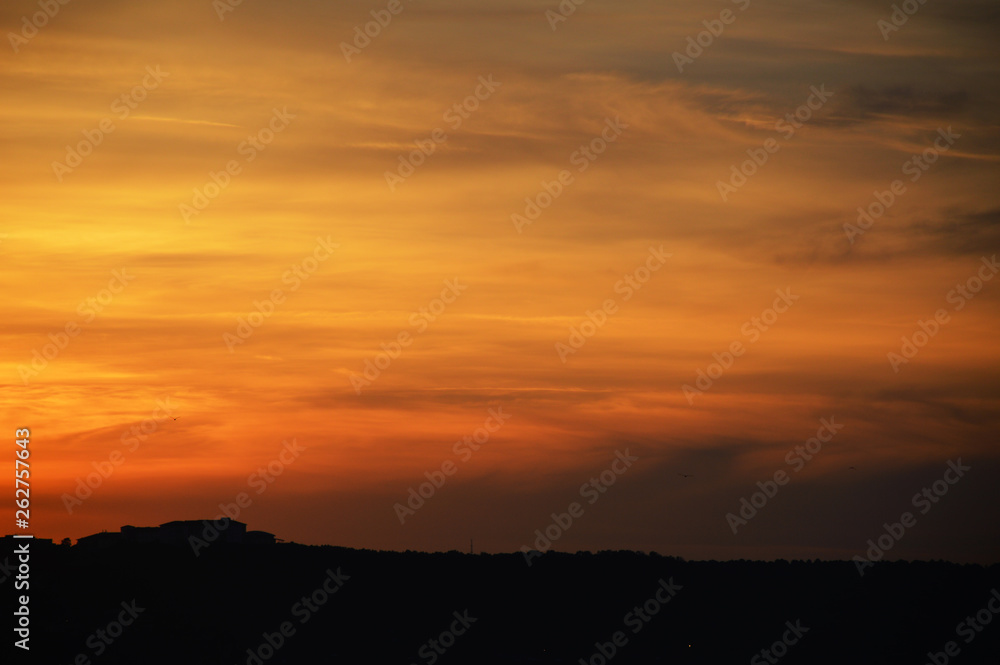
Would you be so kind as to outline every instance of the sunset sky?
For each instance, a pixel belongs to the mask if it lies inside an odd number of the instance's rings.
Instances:
[[[3,423],[32,430],[32,528],[38,537],[76,538],[105,529],[214,517],[242,491],[253,499],[237,519],[291,541],[384,549],[453,550],[518,551],[577,500],[585,512],[551,546],[556,550],[636,549],[695,558],[851,558],[909,510],[917,522],[886,556],[1000,562],[999,344],[1000,154],[1000,11],[992,0],[929,1],[895,27],[890,0],[585,1],[564,18],[555,0],[349,2],[69,1],[48,18],[34,1],[2,5],[0,266],[5,290]],[[779,470],[791,478],[735,535],[726,518]],[[924,515],[911,500],[959,459],[970,468]],[[448,463],[455,472],[401,525],[396,505]],[[638,459],[591,505],[579,490],[627,451]],[[843,426],[799,471],[785,457],[832,418]],[[294,440],[303,450],[264,486],[255,475]],[[89,496],[66,509],[82,478],[111,465]],[[737,343],[741,352],[721,373],[711,366]],[[455,443],[493,429],[476,452]],[[858,210],[883,207],[862,230]]]

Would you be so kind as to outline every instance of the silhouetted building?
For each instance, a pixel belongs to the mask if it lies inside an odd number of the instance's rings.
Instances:
[[[125,525],[116,533],[103,532],[78,539],[77,544],[87,548],[101,549],[122,543],[143,544],[165,544],[189,546],[192,542],[209,543],[223,542],[233,544],[275,544],[276,538],[274,534],[261,531],[247,531],[246,524],[226,517],[218,520],[178,520],[165,523],[155,527],[140,527]]]
[[[246,535],[246,524],[225,517],[219,520],[175,521],[161,524],[159,528],[163,538],[168,542],[189,544],[191,537],[210,542],[223,542],[235,544],[244,543]]]
[[[79,538],[76,546],[94,550],[106,549],[118,545],[123,542],[123,535],[119,532],[102,532]]]
[[[245,543],[252,544],[273,545],[276,541],[275,535],[264,531],[246,531]]]
[[[165,542],[162,532],[161,527],[138,527],[127,525],[120,528],[123,539],[128,542],[139,543],[160,543]]]
[[[13,535],[4,535],[4,544],[12,546],[30,540],[33,546],[50,546],[54,543],[52,539],[34,538],[31,539],[17,538]]]

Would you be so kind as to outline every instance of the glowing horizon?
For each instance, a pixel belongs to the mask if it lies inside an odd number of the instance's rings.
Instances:
[[[694,558],[851,558],[959,458],[974,469],[925,515],[891,556],[996,562],[998,381],[998,166],[996,20],[983,1],[924,6],[894,31],[889,3],[848,1],[797,3],[584,3],[560,20],[558,2],[375,3],[370,6],[172,1],[149,7],[67,3],[29,38],[23,27],[40,5],[19,0],[0,10],[10,50],[3,56],[4,224],[0,238],[9,310],[3,348],[5,422],[33,430],[32,506],[37,535],[59,539],[135,525],[215,517],[292,440],[305,448],[237,519],[288,540],[387,549],[463,549],[471,536],[483,551],[518,551],[626,448],[639,459],[552,545],[556,549],[641,549]],[[780,469],[791,482],[734,536],[725,518]],[[799,472],[784,459],[832,417],[844,425]],[[395,506],[450,461],[456,470],[401,524]],[[474,450],[466,443],[499,408],[508,418]],[[114,469],[82,499],[76,489],[105,463]]]

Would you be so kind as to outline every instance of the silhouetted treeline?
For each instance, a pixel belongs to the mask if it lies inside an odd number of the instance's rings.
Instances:
[[[393,664],[594,663],[779,663],[925,664],[951,640],[960,651],[946,661],[962,665],[1000,662],[1000,616],[977,630],[963,621],[1000,605],[1000,568],[936,562],[880,563],[861,576],[852,562],[706,562],[628,552],[546,554],[527,565],[523,554],[401,553],[297,545],[235,546],[218,543],[195,557],[190,549],[158,544],[124,545],[99,552],[56,546],[34,550],[31,563],[32,661],[52,665],[185,663],[214,665],[362,663]],[[5,602],[14,603],[13,576],[0,583]],[[0,565],[10,557],[10,549],[0,552]]]

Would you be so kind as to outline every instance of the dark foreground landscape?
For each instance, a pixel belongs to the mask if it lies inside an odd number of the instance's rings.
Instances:
[[[879,563],[860,576],[854,562],[708,562],[632,552],[548,553],[527,564],[522,554],[400,553],[296,545],[233,545],[219,542],[195,556],[191,549],[172,545],[125,543],[97,551],[77,546],[35,548],[31,560],[32,661],[48,665],[175,664],[461,663],[762,663],[994,664],[1000,662],[1000,590],[1000,568],[937,562]],[[3,597],[12,604],[14,575],[3,571]],[[0,555],[0,564],[13,559],[9,539]]]

